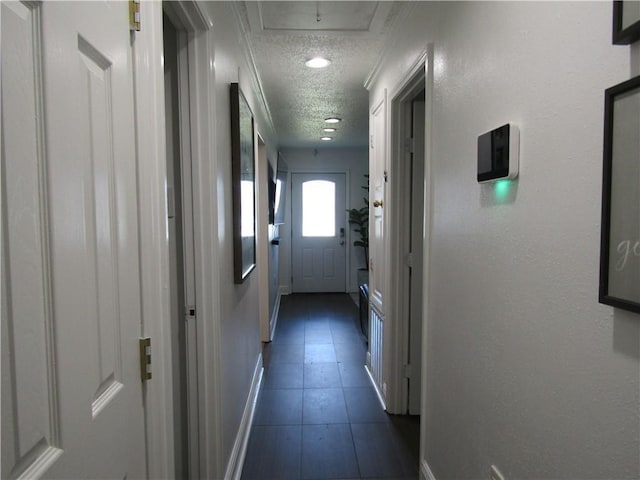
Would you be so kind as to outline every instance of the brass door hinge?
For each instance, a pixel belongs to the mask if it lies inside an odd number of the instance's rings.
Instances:
[[[152,378],[151,365],[151,341],[150,337],[139,338],[140,362],[140,367],[141,381],[144,382]]]
[[[140,31],[141,27],[140,22],[140,0],[129,0],[129,13],[130,31]]]

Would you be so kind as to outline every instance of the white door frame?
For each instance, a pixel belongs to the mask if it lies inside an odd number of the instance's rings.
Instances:
[[[267,147],[261,135],[255,131],[257,149],[255,150],[256,160],[256,202],[255,206],[256,216],[256,246],[257,268],[259,283],[259,317],[261,342],[271,342],[272,332],[270,323],[269,306],[269,247],[268,196],[268,184],[271,180],[268,176],[268,166]]]
[[[406,284],[404,249],[408,232],[401,230],[403,203],[401,185],[402,164],[405,154],[404,141],[406,134],[402,129],[406,122],[402,120],[403,110],[403,103],[409,101],[417,92],[419,82],[424,81],[425,95],[425,170],[424,174],[425,202],[423,241],[423,288],[421,386],[421,408],[422,420],[421,431],[424,431],[426,398],[426,384],[427,332],[429,305],[429,256],[432,202],[431,169],[431,110],[433,86],[433,47],[430,43],[404,75],[402,80],[392,92],[390,114],[392,156],[390,166],[390,189],[391,193],[388,203],[389,209],[389,254],[391,267],[389,272],[390,286],[388,301],[389,317],[396,319],[391,330],[389,367],[388,411],[395,413],[405,413],[408,398],[407,382],[405,378],[404,366],[408,357],[408,345],[409,325],[407,313]],[[421,440],[421,457],[424,445]]]
[[[197,413],[189,412],[190,474],[191,478],[222,478],[225,466],[223,452],[218,446],[222,444],[220,374],[220,330],[219,269],[217,191],[217,168],[215,160],[216,145],[215,128],[215,97],[211,86],[215,84],[213,22],[197,0],[196,1],[169,2],[167,12],[176,26],[187,32],[188,75],[190,134],[193,211],[195,295],[196,316],[191,333],[194,363],[188,362],[188,376],[194,380],[190,382],[190,395],[197,400],[191,408],[197,408]]]
[[[145,386],[148,478],[171,478],[175,473],[173,411],[173,392],[170,300],[168,294],[170,281],[166,191],[166,151],[164,94],[162,12],[162,5],[158,2],[147,2],[142,7],[140,13],[144,29],[134,34],[133,46],[136,136],[137,140],[140,241],[140,250],[143,335],[152,337],[152,378]]]
[[[141,257],[143,284],[143,314],[145,335],[152,336],[154,375],[147,388],[147,425],[149,478],[170,478],[174,476],[173,407],[172,393],[170,324],[168,244],[167,237],[166,157],[165,150],[162,6],[161,2],[142,2],[141,7],[142,32],[137,33],[134,47],[136,103],[140,165],[139,186],[141,209],[146,214],[140,216],[141,230]],[[196,416],[199,428],[192,439],[194,478],[220,478],[224,472],[221,445],[221,422],[219,341],[220,313],[217,240],[218,236],[216,183],[215,144],[215,99],[210,86],[215,84],[213,31],[213,23],[196,1],[171,2],[172,20],[187,33],[187,49],[189,69],[189,112],[191,127],[190,138],[193,174],[193,202],[197,329],[196,362],[198,412]]]
[[[422,322],[421,399],[420,456],[421,473],[424,478],[430,478],[426,458],[427,387],[427,354],[428,326],[430,315],[430,249],[432,225],[433,198],[432,177],[432,157],[431,153],[432,141],[431,128],[434,81],[433,76],[434,49],[433,44],[428,44],[426,48],[407,71],[392,93],[392,106],[390,114],[392,151],[391,174],[393,184],[391,191],[395,193],[399,179],[396,173],[398,164],[404,154],[403,135],[398,130],[401,112],[400,103],[411,98],[411,84],[424,68],[425,106],[425,143],[424,174],[425,202],[423,240],[423,295]],[[395,322],[391,342],[392,357],[389,364],[392,378],[388,379],[391,386],[389,398],[395,408],[406,403],[402,382],[406,347],[407,322]],[[391,228],[387,231],[393,233],[389,240],[389,254],[393,268],[389,273],[391,288],[389,292],[389,311],[393,318],[403,319],[403,300],[404,296],[400,282],[404,262],[402,258],[402,243],[396,228]],[[398,195],[391,193],[389,203],[392,209],[388,218],[392,222],[399,217]]]
[[[391,413],[405,414],[408,400],[408,379],[404,370],[409,358],[408,343],[410,325],[408,320],[409,304],[409,284],[407,270],[406,248],[411,232],[407,231],[409,204],[409,194],[406,189],[406,179],[408,175],[406,168],[407,153],[405,143],[405,139],[411,136],[410,123],[406,117],[407,105],[423,87],[425,78],[426,51],[424,52],[405,75],[404,80],[394,91],[391,96],[390,120],[391,148],[392,152],[390,164],[390,191],[394,192],[388,200],[389,246],[390,267],[389,271],[390,279],[388,302],[389,317],[394,319],[390,341],[391,345],[390,350],[387,407]]]

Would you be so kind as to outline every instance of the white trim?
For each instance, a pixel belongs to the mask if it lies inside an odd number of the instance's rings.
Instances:
[[[138,181],[140,241],[140,264],[143,329],[143,335],[151,337],[154,352],[153,365],[153,380],[147,383],[145,395],[146,439],[148,478],[172,478],[175,474],[173,391],[171,338],[171,315],[169,299],[169,256],[167,214],[164,89],[162,14],[162,4],[158,2],[145,2],[141,9],[141,19],[144,29],[134,35],[133,47],[136,137],[138,165]]]
[[[268,165],[267,146],[261,134],[255,128],[254,135],[254,143],[257,147],[254,151],[254,163],[256,183],[254,208],[256,213],[255,226],[256,230],[255,243],[255,249],[258,284],[258,304],[260,335],[262,343],[271,341],[271,334],[269,308],[270,293],[269,288],[269,252],[270,248],[269,235],[268,210],[269,197],[268,192],[268,184],[270,180],[268,176]]]
[[[421,475],[424,480],[436,480],[436,478],[430,468],[428,464],[425,460],[420,461],[421,471]]]
[[[181,16],[186,17],[190,30],[188,37],[188,48],[193,195],[193,218],[196,290],[197,370],[198,430],[197,443],[194,447],[198,471],[190,476],[194,478],[221,478],[224,471],[222,423],[221,378],[221,336],[220,332],[221,314],[219,266],[217,173],[216,153],[215,116],[216,110],[215,93],[211,86],[215,84],[215,56],[213,24],[207,9],[196,0],[172,5],[179,8]]]
[[[223,463],[222,440],[221,362],[220,329],[221,316],[218,231],[217,163],[210,160],[215,158],[215,143],[217,139],[211,132],[215,132],[215,98],[209,86],[215,84],[215,73],[209,67],[214,59],[213,34],[211,30],[200,33],[191,37],[190,64],[194,70],[192,108],[192,140],[196,147],[193,151],[194,205],[194,221],[196,264],[196,309],[198,317],[198,366],[200,433],[200,478],[219,478]]]
[[[374,379],[373,375],[368,364],[365,364],[364,367],[370,381],[373,387],[379,401],[382,407],[386,412],[387,408],[387,407],[385,403],[383,395]]]
[[[262,354],[259,354],[257,363],[255,367],[250,390],[244,410],[243,414],[226,470],[225,476],[225,480],[239,480],[241,476],[249,438],[250,434],[263,375]]]
[[[291,290],[291,285],[285,285],[280,285],[279,288],[279,295],[282,296],[290,295],[292,293]]]
[[[273,311],[271,316],[270,323],[271,326],[270,331],[270,338],[273,339],[274,337],[277,324],[281,299],[281,293],[278,292],[275,302]]]
[[[428,60],[428,46],[419,54],[411,65],[406,71],[399,82],[394,87],[391,91],[390,97],[394,103],[398,98],[409,85],[411,83],[415,81],[415,78],[419,71],[425,69],[425,66]]]
[[[431,308],[430,281],[431,260],[430,251],[432,238],[433,198],[432,166],[433,162],[432,151],[433,140],[432,136],[434,84],[434,46],[431,42],[427,47],[427,54],[425,88],[425,189],[425,205],[429,205],[429,208],[425,208],[424,218],[423,257],[423,308],[422,317],[423,321],[422,336],[422,353],[421,370],[422,374],[421,393],[420,453],[419,458],[426,463],[427,432],[427,413],[428,409],[427,396],[427,372],[428,328]]]
[[[427,59],[426,47],[418,56],[389,95],[390,103],[388,122],[391,127],[388,131],[388,139],[390,150],[388,169],[390,178],[386,200],[388,212],[385,227],[387,254],[389,261],[387,272],[390,281],[387,287],[386,310],[390,318],[396,319],[385,333],[384,341],[388,343],[388,356],[385,365],[389,374],[386,378],[388,385],[388,399],[390,413],[405,414],[408,403],[408,380],[404,374],[404,365],[409,362],[409,344],[407,340],[409,335],[408,303],[408,274],[404,259],[404,249],[407,244],[410,233],[406,231],[403,214],[408,208],[404,178],[411,178],[406,173],[403,166],[406,155],[404,141],[408,134],[406,127],[410,124],[404,116],[406,103],[416,94],[419,87],[426,84],[424,69]]]

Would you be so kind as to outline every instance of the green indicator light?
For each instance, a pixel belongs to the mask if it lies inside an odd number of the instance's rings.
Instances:
[[[495,190],[494,190],[496,198],[501,200],[508,196],[509,191],[510,187],[510,181],[508,180],[500,180],[495,183]]]

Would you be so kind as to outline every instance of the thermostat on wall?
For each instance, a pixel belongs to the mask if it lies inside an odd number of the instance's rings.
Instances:
[[[519,130],[514,124],[507,124],[481,135],[478,138],[478,166],[477,179],[479,183],[495,181],[502,179],[513,179],[518,176],[519,154]]]

